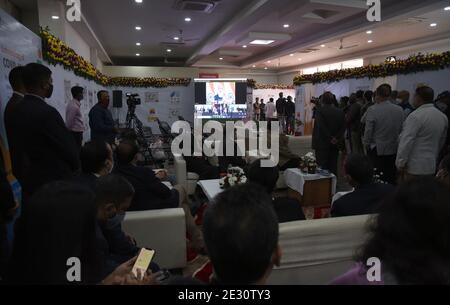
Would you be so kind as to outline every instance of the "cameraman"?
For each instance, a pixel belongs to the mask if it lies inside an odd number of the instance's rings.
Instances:
[[[111,113],[109,109],[108,109],[110,101],[109,93],[103,90],[98,92],[97,97],[99,102],[89,111],[89,123],[91,130],[91,141],[95,140],[99,140],[104,141],[110,144],[113,144],[118,131],[114,124],[114,121]]]

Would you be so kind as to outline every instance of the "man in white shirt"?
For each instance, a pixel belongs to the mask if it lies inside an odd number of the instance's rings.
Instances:
[[[400,139],[399,147],[396,161],[396,165],[403,178],[406,179],[416,176],[430,176],[436,174],[436,165],[438,156],[445,143],[447,134],[448,124],[448,118],[433,105],[434,96],[434,92],[431,87],[423,86],[416,89],[413,105],[416,110],[410,114],[404,124]]]
[[[276,108],[274,103],[274,99],[272,98],[270,98],[268,103],[266,104],[265,109],[265,116],[268,122],[274,121],[275,119],[275,114]]]
[[[81,100],[83,100],[84,94],[83,96],[84,88],[76,86],[71,89],[71,91],[73,98],[68,104],[66,110],[66,126],[71,132],[79,149],[81,149],[82,144],[83,140],[84,124],[83,118],[80,107],[81,107]]]

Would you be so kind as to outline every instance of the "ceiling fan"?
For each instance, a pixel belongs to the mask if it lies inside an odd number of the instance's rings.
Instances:
[[[180,29],[178,35],[170,36],[168,36],[166,37],[172,40],[170,42],[166,42],[163,44],[178,45],[184,45],[187,43],[197,41],[201,39],[197,38],[191,38],[185,39],[184,35],[183,34],[183,30]],[[179,39],[174,39],[176,37]]]
[[[360,45],[357,44],[348,46],[344,46],[343,38],[341,38],[340,41],[340,46],[338,47],[329,47],[332,49],[342,50],[354,48]]]

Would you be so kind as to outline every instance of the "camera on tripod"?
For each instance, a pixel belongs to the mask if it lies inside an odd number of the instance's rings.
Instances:
[[[139,94],[135,94],[127,93],[126,95],[127,99],[127,103],[128,107],[134,107],[141,104],[141,99],[139,98]]]

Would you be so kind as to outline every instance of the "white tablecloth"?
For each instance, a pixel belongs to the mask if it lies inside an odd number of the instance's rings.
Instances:
[[[214,179],[212,180],[200,180],[198,183],[199,187],[200,186],[207,197],[210,202],[215,196],[223,191],[224,190],[220,188],[220,184],[219,183],[220,179]]]
[[[303,190],[305,182],[306,181],[318,180],[323,179],[332,179],[332,195],[336,194],[337,179],[335,175],[331,174],[330,176],[326,176],[319,174],[306,174],[302,172],[297,168],[292,168],[284,171],[284,175],[287,186],[292,189],[303,195]]]

